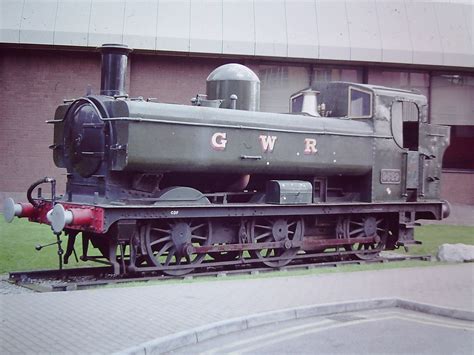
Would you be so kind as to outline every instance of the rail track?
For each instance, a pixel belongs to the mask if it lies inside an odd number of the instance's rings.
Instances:
[[[354,253],[346,252],[336,252],[334,253],[324,253],[298,256],[288,265],[276,268],[263,267],[258,259],[243,259],[234,261],[215,263],[202,263],[200,267],[185,275],[173,276],[167,275],[162,272],[152,271],[143,271],[132,274],[118,276],[113,274],[113,266],[72,268],[59,270],[55,269],[13,272],[9,273],[9,282],[37,292],[52,292],[81,290],[134,282],[141,282],[160,281],[176,279],[190,279],[208,277],[224,277],[234,275],[253,275],[278,271],[299,270],[307,270],[326,267],[336,267],[344,265],[357,265],[410,260],[418,260],[431,261],[431,255],[402,255],[390,254],[390,256],[378,256],[370,259],[362,260],[349,259],[341,260],[340,258],[350,257]],[[314,261],[319,258],[318,262]]]

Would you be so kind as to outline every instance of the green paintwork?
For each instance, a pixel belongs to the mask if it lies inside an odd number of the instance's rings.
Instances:
[[[368,173],[373,163],[371,153],[374,135],[370,120],[360,121],[335,118],[328,118],[219,109],[203,107],[192,107],[176,105],[127,102],[130,120],[119,118],[113,122],[118,133],[118,144],[127,147],[126,154],[116,160],[113,169],[118,170],[158,172],[174,171],[193,172],[277,173],[308,174],[326,176],[339,173],[358,175]],[[212,135],[217,132],[226,133],[227,145],[225,150],[214,150],[211,145]],[[273,152],[264,152],[259,139],[260,135],[277,137]],[[317,154],[305,154],[305,139],[316,139]],[[242,159],[243,156],[252,157],[261,157],[261,159]]]

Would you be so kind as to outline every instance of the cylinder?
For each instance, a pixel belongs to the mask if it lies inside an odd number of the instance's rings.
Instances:
[[[121,96],[126,95],[125,86],[125,80],[126,76],[128,55],[132,50],[125,45],[117,44],[105,44],[100,47],[102,57],[101,62],[101,83],[100,94],[110,96]]]

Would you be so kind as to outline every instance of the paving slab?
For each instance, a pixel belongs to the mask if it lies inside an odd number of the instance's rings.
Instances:
[[[474,311],[474,263],[463,264],[329,274],[248,279],[219,278],[214,281],[181,282],[125,288],[114,288],[39,294],[14,294],[0,295],[0,353],[6,354],[15,353],[109,353],[123,350],[151,340],[234,318],[295,307],[380,298],[399,298],[443,307]]]

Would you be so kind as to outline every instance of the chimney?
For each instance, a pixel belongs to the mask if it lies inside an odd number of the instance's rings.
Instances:
[[[100,48],[102,57],[101,62],[101,83],[100,94],[109,96],[120,95],[126,95],[125,88],[125,81],[128,55],[133,49],[128,48],[128,46],[119,44],[103,44]]]

